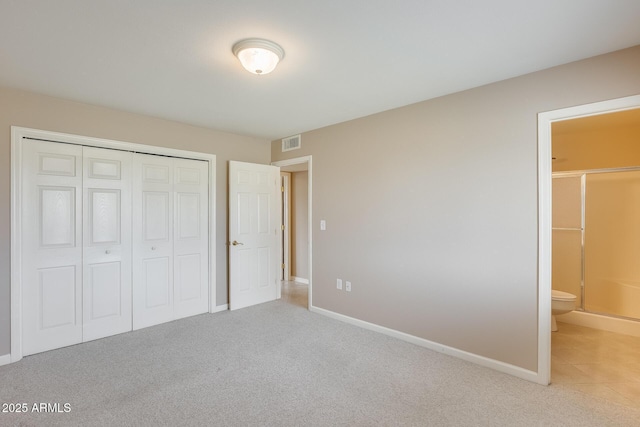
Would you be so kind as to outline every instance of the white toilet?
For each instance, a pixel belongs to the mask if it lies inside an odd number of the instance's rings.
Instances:
[[[551,331],[557,331],[558,329],[556,321],[556,316],[568,313],[575,309],[576,296],[572,294],[565,292],[552,289],[552,318]]]

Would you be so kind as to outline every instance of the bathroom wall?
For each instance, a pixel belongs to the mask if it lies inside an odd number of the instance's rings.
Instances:
[[[617,112],[558,122],[552,124],[552,152],[555,159],[552,163],[552,172],[613,168],[636,166],[640,166],[640,109],[634,109],[626,111]]]

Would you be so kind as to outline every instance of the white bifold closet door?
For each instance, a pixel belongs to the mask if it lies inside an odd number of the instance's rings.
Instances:
[[[27,355],[82,342],[82,230],[80,218],[82,218],[82,146],[35,141],[31,141],[24,146],[23,181],[22,243],[23,323],[23,354]]]
[[[133,180],[133,216],[135,225],[133,236],[133,279],[135,284],[133,295],[133,328],[138,329],[180,318],[207,312],[208,308],[208,283],[209,279],[208,244],[208,166],[207,162],[134,153]]]
[[[129,180],[130,153],[41,141],[31,141],[24,145],[23,176],[22,260],[23,306],[23,354],[27,355],[107,336],[131,330],[131,216]]]
[[[83,147],[83,291],[83,342],[132,330],[131,303],[132,282],[131,195],[131,153],[123,151]]]

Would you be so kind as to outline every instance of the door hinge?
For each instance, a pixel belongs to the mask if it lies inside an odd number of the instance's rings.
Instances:
[[[285,226],[283,225],[281,225],[281,230],[284,231],[285,230]]]
[[[285,263],[281,264],[281,268],[284,269],[285,269],[285,264],[283,264]]]
[[[284,186],[281,186],[281,192],[283,192],[284,194],[285,188],[284,190]]]

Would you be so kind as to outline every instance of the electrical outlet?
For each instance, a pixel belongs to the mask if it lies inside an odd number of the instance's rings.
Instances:
[[[343,288],[343,284],[342,279],[337,279],[336,284],[336,286],[338,290],[342,290]]]
[[[346,281],[345,284],[345,288],[347,292],[351,292],[351,283],[350,281]]]

